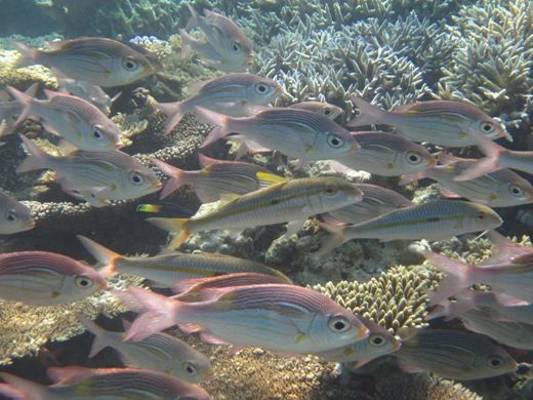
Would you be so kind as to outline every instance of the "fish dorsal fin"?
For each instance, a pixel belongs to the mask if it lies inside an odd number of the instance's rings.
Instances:
[[[257,179],[258,179],[261,186],[269,186],[282,183],[287,181],[287,178],[282,177],[271,173],[262,171],[258,171],[256,174]]]
[[[92,371],[88,368],[75,366],[68,367],[61,367],[63,368],[53,367],[48,369],[47,372],[48,377],[54,382],[54,386],[70,385],[77,384],[90,377],[94,375]]]

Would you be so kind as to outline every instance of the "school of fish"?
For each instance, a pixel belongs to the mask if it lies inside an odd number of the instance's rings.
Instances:
[[[471,104],[439,100],[416,102],[386,112],[354,95],[352,101],[359,113],[345,125],[339,121],[344,109],[335,105],[311,100],[285,107],[273,106],[284,92],[283,83],[247,72],[254,46],[237,24],[225,16],[209,10],[198,11],[189,5],[191,17],[185,29],[179,30],[183,44],[183,59],[195,54],[204,65],[226,73],[205,83],[186,100],[156,104],[167,119],[164,134],[171,135],[187,112],[214,126],[198,152],[199,170],[184,170],[154,158],[148,166],[122,150],[120,129],[110,118],[113,100],[104,89],[123,86],[159,72],[162,66],[153,55],[140,47],[105,38],[85,37],[51,43],[44,51],[13,43],[21,55],[17,67],[39,64],[48,67],[58,76],[59,92],[30,87],[25,92],[8,86],[0,98],[1,136],[18,133],[28,157],[17,167],[17,173],[53,169],[56,182],[68,196],[100,208],[113,201],[138,199],[155,192],[168,199],[184,186],[189,186],[202,203],[211,203],[209,209],[186,218],[152,216],[147,221],[171,234],[160,255],[122,255],[87,237],[78,236],[79,241],[98,263],[93,267],[62,254],[36,250],[0,254],[0,299],[36,306],[71,304],[108,288],[107,281],[117,273],[133,274],[150,280],[152,287],[174,292],[169,296],[141,287],[110,291],[138,316],[133,322],[123,320],[124,332],[110,331],[80,314],[80,322],[94,337],[90,358],[108,346],[119,353],[123,368],[96,369],[74,366],[48,368],[49,386],[1,371],[0,393],[12,399],[121,399],[140,398],[203,400],[211,397],[199,384],[212,375],[211,359],[164,330],[173,327],[185,335],[196,334],[206,343],[229,345],[235,350],[256,346],[283,355],[315,355],[327,361],[347,363],[358,368],[380,357],[391,356],[406,372],[428,371],[449,379],[478,379],[515,372],[517,363],[506,348],[533,350],[533,248],[516,244],[495,231],[504,221],[494,209],[533,203],[533,188],[526,174],[533,174],[533,153],[509,150],[493,141],[501,138],[512,139],[499,122]],[[493,256],[479,265],[470,265],[427,250],[424,254],[430,264],[447,275],[429,297],[433,309],[429,318],[459,319],[466,330],[424,328],[395,335],[368,319],[355,314],[320,293],[296,284],[280,270],[256,261],[220,254],[181,252],[178,248],[192,235],[202,231],[226,230],[236,234],[247,228],[286,223],[287,235],[295,234],[310,217],[320,220],[322,243],[315,256],[322,258],[349,240],[442,240],[465,234],[487,232],[494,245]],[[285,177],[247,161],[213,159],[209,154],[210,145],[220,140],[237,141],[245,152],[277,152],[296,163],[298,171],[313,161],[330,160],[340,176]],[[396,177],[404,184],[423,179],[437,181],[444,199],[418,204],[385,186],[350,182],[343,173],[361,169],[375,176]],[[36,227],[29,208],[3,191],[0,195],[0,235],[12,235]],[[27,117],[40,121],[45,131],[65,141],[62,154],[49,154],[18,130]],[[451,151],[474,145],[486,156],[482,159],[460,158]],[[139,212],[157,213],[165,204],[140,204]],[[389,131],[371,130],[377,125],[390,127]],[[190,34],[197,28],[203,38]],[[168,178],[162,183],[159,172]]]

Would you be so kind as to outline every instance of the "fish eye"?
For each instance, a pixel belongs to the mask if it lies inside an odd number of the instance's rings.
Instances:
[[[327,138],[328,145],[334,148],[339,148],[343,146],[344,144],[344,140],[340,137],[336,135],[332,134],[329,134]]]
[[[233,42],[233,43],[232,47],[235,52],[239,52],[241,50],[241,46],[239,42]]]
[[[256,91],[260,94],[262,94],[266,93],[268,89],[266,85],[262,84],[258,84],[256,87]]]
[[[510,191],[513,196],[519,197],[523,197],[524,194],[521,188],[515,185],[511,185],[509,188]]]
[[[126,70],[131,71],[132,71],[138,68],[138,63],[134,60],[131,58],[125,58],[122,63],[123,66]]]
[[[101,140],[104,136],[101,130],[101,127],[97,126],[95,126],[93,130],[93,137],[98,140]]]
[[[485,215],[481,213],[479,214],[478,215],[478,219],[482,220],[485,219]]]
[[[331,114],[332,111],[330,110],[332,109],[326,108],[324,110],[324,115],[326,115],[326,116]]]
[[[374,334],[369,337],[369,343],[374,346],[376,347],[380,347],[384,345],[386,342],[386,341],[385,337],[381,334]]]
[[[407,159],[409,163],[414,164],[419,164],[422,160],[422,158],[418,153],[414,152],[408,152],[407,155]]]
[[[16,222],[18,221],[18,217],[15,211],[11,209],[6,212],[6,220],[9,222]]]
[[[499,356],[491,356],[490,358],[489,356],[488,363],[489,367],[494,368],[499,368],[503,363],[503,359]]]
[[[488,134],[488,133],[492,133],[495,129],[495,127],[493,123],[489,121],[486,121],[481,123],[481,128],[482,132]]]
[[[330,196],[334,195],[338,193],[338,188],[332,185],[328,185],[327,187],[326,185],[325,191],[326,195]]]
[[[87,277],[83,276],[77,276],[75,280],[75,282],[76,286],[80,288],[85,289],[89,288],[93,286],[93,281]]]
[[[350,329],[351,325],[347,318],[341,315],[336,315],[338,316],[332,316],[328,322],[329,329],[334,332],[337,333],[341,333],[345,332]]]
[[[139,185],[143,183],[144,182],[144,178],[140,174],[136,172],[132,172],[130,175],[130,181],[135,185]]]
[[[198,369],[190,362],[187,361],[183,363],[183,367],[184,369],[187,373],[188,374],[192,376],[196,376],[198,373]]]

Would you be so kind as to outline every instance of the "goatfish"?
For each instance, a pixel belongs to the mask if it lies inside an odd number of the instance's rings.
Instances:
[[[45,51],[31,48],[21,43],[13,42],[14,47],[21,53],[21,57],[17,64],[17,68],[38,64],[48,67],[67,77],[103,87],[112,87],[126,85],[155,73],[161,66],[155,58],[139,46],[127,45],[111,39],[94,37],[81,37],[78,38],[50,43],[50,49]]]
[[[39,251],[25,251],[21,252],[5,253],[0,255],[0,298],[10,301],[15,301],[37,306],[46,306],[71,303],[85,298],[106,287],[106,280],[100,273],[88,266],[69,257],[55,253]]]
[[[431,372],[444,378],[458,380],[473,380],[487,378],[501,375],[515,371],[517,366],[516,361],[501,347],[485,336],[474,333],[453,330],[439,329],[425,329],[419,331],[411,337],[403,340],[401,348],[393,354],[399,361],[404,370],[411,372]]]
[[[533,151],[515,151],[507,149],[497,144],[483,138],[476,138],[477,145],[486,156],[485,158],[478,160],[469,168],[456,177],[455,180],[460,181],[468,181],[492,172],[508,168],[525,172],[529,174],[533,175]]]
[[[13,388],[22,394],[24,399],[44,400],[61,399],[77,400],[88,399],[100,400],[165,399],[210,400],[210,396],[199,386],[180,380],[169,375],[145,369],[120,368],[92,369],[76,366],[58,368],[48,368],[47,374],[54,384],[49,386],[34,382],[6,372],[0,372],[0,378],[9,384],[6,390],[0,386],[0,393],[8,395]]]
[[[195,107],[199,106],[208,109],[236,117],[248,116],[250,107],[265,106],[274,101],[283,91],[282,87],[276,82],[270,79],[247,73],[234,73],[215,78],[204,84],[197,93],[182,101],[169,103],[158,103],[157,108],[166,114],[168,118],[165,129],[166,134],[170,133],[181,120],[185,113],[194,112]]]
[[[320,114],[305,110],[289,108],[273,108],[262,111],[250,117],[235,118],[197,107],[196,111],[199,117],[216,126],[210,133],[202,146],[204,147],[232,133],[237,133],[265,148],[279,151],[287,156],[299,159],[302,163],[309,160],[336,159],[358,150],[359,146],[347,130],[340,126],[330,119]]]
[[[59,91],[84,99],[94,105],[107,116],[111,113],[111,107],[113,103],[121,94],[121,91],[112,97],[111,97],[99,86],[90,84],[86,82],[64,77],[63,78],[59,77],[58,82]]]
[[[187,171],[180,169],[158,160],[153,160],[154,165],[169,177],[160,194],[160,198],[164,199],[184,185],[190,185],[202,203],[208,203],[220,200],[224,195],[233,194],[241,195],[257,190],[274,182],[279,182],[285,179],[271,174],[263,168],[255,164],[245,162],[216,160],[203,155],[199,154],[200,165],[204,168],[194,171]],[[257,177],[263,177],[263,181]]]
[[[127,367],[142,368],[158,371],[192,383],[199,383],[212,374],[210,359],[178,338],[162,333],[157,333],[137,342],[123,341],[124,332],[117,332],[107,331],[86,317],[80,317],[80,321],[87,330],[94,335],[94,339],[89,356],[91,358],[107,347],[111,347],[119,353],[122,361]],[[124,321],[126,328],[130,325]]]
[[[8,235],[30,230],[35,227],[35,222],[31,215],[31,210],[11,196],[1,191],[0,192],[0,235]]]
[[[448,147],[459,147],[472,146],[477,144],[476,138],[483,137],[492,140],[505,137],[512,142],[512,138],[498,122],[476,107],[465,102],[439,100],[410,103],[399,107],[390,112],[384,111],[358,97],[352,97],[351,101],[359,110],[359,115],[348,123],[349,127],[367,126],[376,124],[394,126],[398,133],[416,142],[427,142],[437,145]]]
[[[185,29],[179,31],[182,41],[182,57],[186,57],[192,51],[199,54],[203,63],[225,72],[237,72],[245,70],[251,58],[251,53],[253,49],[253,44],[245,35],[236,23],[224,16],[206,9],[203,10],[203,15],[199,15],[191,5],[187,4],[191,17]],[[206,41],[196,39],[189,35],[187,31],[198,27],[205,35]]]
[[[305,101],[290,105],[289,108],[301,109],[321,114],[330,119],[334,120],[338,117],[344,113],[343,109],[335,105],[326,102],[314,101]]]
[[[397,240],[417,240],[424,239],[432,241],[448,239],[453,236],[469,233],[493,229],[501,225],[503,221],[499,215],[487,206],[471,202],[448,200],[439,200],[398,209],[356,225],[336,226],[324,224],[324,228],[332,233],[320,249],[318,254],[326,254],[344,242],[354,239],[378,239],[383,242]]]
[[[336,161],[352,169],[359,170],[363,170],[375,175],[386,176],[397,176],[424,170],[429,167],[433,166],[436,162],[432,155],[422,146],[412,142],[398,135],[384,132],[368,131],[352,132],[352,138],[359,144],[360,148],[356,151],[349,154],[338,157]]]
[[[154,256],[123,256],[83,236],[77,236],[81,243],[94,258],[98,261],[101,273],[105,276],[112,276],[119,272],[141,276],[166,287],[171,287],[178,281],[189,278],[207,277],[229,273],[246,272],[253,272],[265,274],[277,277],[287,283],[291,282],[289,278],[279,271],[254,261],[217,253],[183,253],[179,252],[167,253]]]
[[[79,149],[87,151],[103,151],[117,149],[121,133],[117,125],[95,106],[87,101],[78,97],[45,89],[47,100],[40,100],[25,94],[9,86],[8,91],[22,105],[22,111],[15,125],[17,125],[29,116],[40,118],[43,122],[44,129],[53,134],[60,136]]]
[[[412,202],[400,194],[387,188],[371,184],[355,184],[363,193],[362,200],[347,206],[330,211],[328,215],[339,221],[349,224],[358,224],[395,210],[402,208],[414,206]]]
[[[256,226],[263,226],[289,222],[288,230],[291,234],[305,222],[309,217],[336,209],[361,200],[363,195],[356,186],[346,180],[335,177],[317,177],[287,180],[256,191],[232,198],[207,213],[187,219],[179,218],[148,218],[147,221],[175,235],[168,248],[174,248],[186,240],[190,235],[198,232],[221,229],[240,230]]]
[[[489,173],[468,181],[458,181],[454,179],[480,161],[473,159],[464,159],[456,157],[450,154],[444,153],[438,158],[443,165],[434,166],[414,174],[402,177],[402,182],[405,183],[417,179],[429,178],[438,182],[441,187],[441,192],[445,197],[452,198],[463,197],[476,202],[485,204],[491,207],[509,207],[533,203],[533,186],[528,181],[509,169],[503,169]]]
[[[105,206],[109,200],[125,200],[138,198],[154,192],[160,189],[161,185],[154,171],[146,167],[134,158],[120,151],[92,152],[78,150],[65,156],[53,156],[46,153],[30,140],[24,136],[20,135],[26,149],[30,154],[17,169],[17,173],[46,169],[52,169],[57,174],[55,178],[65,192],[75,197],[86,201],[93,206],[98,207]]]
[[[201,302],[183,302],[139,288],[130,287],[127,291],[116,291],[112,292],[130,309],[140,313],[128,331],[125,339],[137,341],[176,324],[185,333],[200,332],[201,338],[208,343],[230,344],[238,348],[249,346],[259,347],[275,352],[295,354],[305,354],[326,351],[351,344],[366,337],[370,330],[350,311],[345,309],[327,297],[311,289],[292,285],[269,284],[210,289]]]

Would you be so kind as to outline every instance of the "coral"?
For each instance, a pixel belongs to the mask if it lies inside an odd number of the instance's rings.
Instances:
[[[427,301],[426,293],[428,289],[435,288],[441,277],[437,272],[421,267],[411,267],[397,266],[365,283],[354,281],[342,281],[337,283],[329,282],[322,286],[318,285],[313,288],[317,290],[331,298],[341,305],[366,318],[371,319],[380,325],[395,333],[401,328],[428,326],[425,320],[427,313],[426,305]]]
[[[19,57],[18,52],[5,50],[0,49],[0,89],[2,89],[9,85],[25,90],[32,84],[36,82],[40,82],[50,89],[57,89],[57,80],[50,70],[41,66],[35,66],[17,69],[15,65]]]

